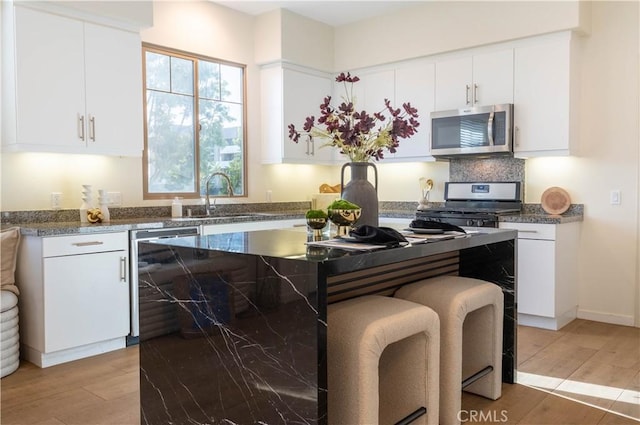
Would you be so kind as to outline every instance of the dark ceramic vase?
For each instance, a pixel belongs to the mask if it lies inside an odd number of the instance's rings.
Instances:
[[[357,205],[362,209],[361,216],[355,224],[355,226],[364,225],[378,226],[379,221],[377,188],[378,186],[378,178],[377,169],[373,163],[367,162],[350,162],[344,164],[341,170],[341,198]],[[368,179],[368,168],[373,167],[375,180],[375,187]],[[345,169],[350,166],[351,176],[351,180],[345,185],[344,179]]]

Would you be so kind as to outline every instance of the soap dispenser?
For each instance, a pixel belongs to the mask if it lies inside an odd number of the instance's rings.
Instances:
[[[171,205],[171,214],[173,218],[177,218],[182,217],[182,198],[178,197],[175,197]]]

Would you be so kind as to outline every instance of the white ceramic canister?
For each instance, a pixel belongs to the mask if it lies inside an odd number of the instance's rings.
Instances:
[[[182,198],[178,197],[175,197],[171,205],[171,216],[175,218],[180,217],[182,217],[183,213],[182,212]]]

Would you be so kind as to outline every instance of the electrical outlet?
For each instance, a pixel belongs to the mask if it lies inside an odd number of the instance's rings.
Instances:
[[[62,195],[64,195],[60,192],[52,192],[51,195],[51,208],[54,210],[58,210],[62,208]]]
[[[118,207],[122,206],[122,197],[121,192],[107,192],[107,194],[109,201],[109,206]]]

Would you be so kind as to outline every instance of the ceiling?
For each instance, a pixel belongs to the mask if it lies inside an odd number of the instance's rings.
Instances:
[[[220,1],[212,0],[216,3],[250,15],[259,15],[279,8],[286,9],[292,12],[332,26],[338,26],[377,16],[404,8],[418,3],[422,0],[404,1],[384,0],[372,1],[351,1],[329,0],[322,1],[310,0],[282,1],[264,1],[224,0]]]

